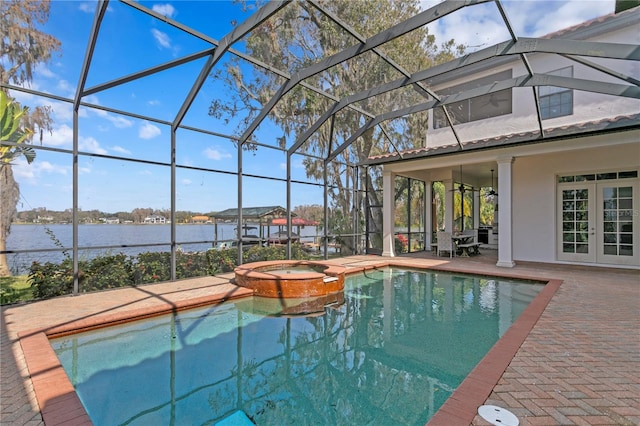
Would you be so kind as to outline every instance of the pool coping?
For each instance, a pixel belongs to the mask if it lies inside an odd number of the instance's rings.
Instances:
[[[253,295],[250,289],[239,287],[232,292],[195,298],[113,314],[101,315],[88,319],[82,319],[49,327],[20,332],[18,336],[33,385],[34,391],[45,425],[49,426],[64,425],[89,425],[93,424],[50,343],[49,339],[89,330],[111,326],[154,316],[210,305]],[[480,274],[476,271],[459,268],[432,266],[387,260],[368,265],[348,267],[346,275],[384,267],[398,267],[529,280],[546,284],[540,292],[451,395],[426,425],[470,425],[477,413],[477,408],[485,402],[530,332],[561,285],[562,280],[507,273]]]

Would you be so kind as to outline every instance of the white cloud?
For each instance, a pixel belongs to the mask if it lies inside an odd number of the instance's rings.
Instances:
[[[78,144],[79,150],[99,154],[107,154],[107,150],[101,148],[99,142],[95,138],[91,137],[79,137]]]
[[[294,161],[292,161],[291,165],[292,169],[304,169],[305,167],[301,159],[300,160]],[[286,162],[283,162],[279,164],[280,169],[282,170],[286,170]]]
[[[585,1],[577,2],[573,1],[567,2],[554,1],[536,2],[531,1],[525,2],[527,9],[524,13],[519,14],[519,18],[528,20],[529,25],[530,35],[536,37],[542,36],[556,31],[576,25],[594,18],[600,16],[606,15],[613,12],[615,8],[615,2],[612,0],[601,0],[599,1]],[[515,10],[515,4],[510,7]],[[540,5],[547,6],[541,8]]]
[[[12,170],[17,181],[22,182],[28,182],[32,184],[36,184],[38,179],[45,175],[59,174],[60,175],[66,175],[71,173],[70,167],[67,167],[53,164],[48,161],[39,161],[37,159],[29,165],[24,158],[17,158],[12,166]]]
[[[93,115],[104,119],[108,121],[117,128],[128,128],[133,126],[133,121],[129,120],[129,119],[119,115],[115,115],[101,109],[86,107],[80,107],[78,111],[80,117],[87,118]],[[59,117],[67,119],[65,121],[71,121],[72,117],[72,105],[68,103],[60,103],[60,113],[65,115]],[[101,105],[97,96],[93,95],[90,95],[83,98],[83,101],[89,104],[100,106]],[[55,107],[54,110],[58,108],[59,107]]]
[[[43,144],[56,147],[71,148],[73,145],[73,131],[71,127],[66,124],[54,129],[51,133],[47,132],[43,132]],[[107,154],[107,150],[101,147],[99,142],[93,136],[78,136],[78,146],[81,151],[83,151],[100,154]],[[116,147],[112,150],[116,151],[120,147]]]
[[[104,117],[109,121],[117,128],[127,128],[133,126],[133,122],[132,121],[121,116],[116,116],[109,114],[108,114]]]
[[[181,183],[186,186],[193,184],[191,183],[193,182],[189,179],[185,179],[187,178],[183,179],[182,178]]]
[[[84,114],[83,117],[87,117],[91,114],[102,118],[108,121],[112,124],[117,128],[128,128],[133,126],[133,122],[130,120],[122,116],[110,114],[109,112],[100,109],[90,108],[81,108],[79,111],[80,114]],[[100,104],[97,102],[90,102],[96,105]]]
[[[151,31],[153,36],[160,46],[166,48],[171,48],[171,42],[169,36],[165,33],[153,28]]]
[[[47,67],[46,64],[40,63],[35,66],[34,74],[38,76],[39,77],[52,78],[56,77],[56,74]]]
[[[92,94],[84,97],[83,100],[85,102],[96,105],[100,105],[100,103],[98,98],[96,95]],[[105,112],[104,112],[105,114],[107,113]]]
[[[232,158],[231,154],[219,151],[219,150],[211,148],[207,148],[203,153],[205,157],[214,160],[218,161],[227,158]]]
[[[162,133],[161,132],[160,128],[148,122],[146,122],[140,126],[139,131],[139,137],[143,139],[151,139],[160,135]]]
[[[517,37],[539,37],[578,24],[596,17],[614,12],[614,0],[518,0],[516,1],[502,1],[502,5]],[[510,35],[495,3],[491,2],[463,8],[428,25],[429,33],[435,35],[437,45],[453,38],[457,44],[463,44],[469,46],[471,51],[489,46],[510,39]],[[441,1],[426,0],[419,2],[423,10],[438,4]]]
[[[63,79],[59,79],[57,85],[58,89],[62,92],[64,92],[68,95],[65,95],[70,98],[74,98],[75,94],[76,88],[67,81]]]
[[[47,132],[43,132],[43,143],[48,146],[65,147],[72,147],[73,143],[73,132],[72,128],[65,124],[57,128],[53,129],[51,133]]]
[[[95,13],[96,8],[96,4],[91,2],[81,2],[79,6],[79,10],[86,13]]]
[[[73,106],[71,103],[63,102],[51,101],[49,105],[51,106],[52,112],[53,117],[55,122],[59,123],[68,122],[72,122],[73,116]]]
[[[170,18],[173,17],[176,12],[175,8],[170,4],[157,4],[152,6],[152,10],[160,14]]]
[[[131,151],[128,150],[120,146],[117,145],[115,146],[110,147],[110,150],[117,153],[126,154],[131,154]]]

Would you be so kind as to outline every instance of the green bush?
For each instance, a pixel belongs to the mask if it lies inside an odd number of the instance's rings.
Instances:
[[[207,251],[208,262],[211,275],[229,272],[233,270],[237,265],[237,248],[229,248],[231,249],[211,250]]]
[[[132,278],[132,265],[130,259],[125,255],[121,253],[113,255],[100,256],[88,262],[83,262],[84,266],[83,275],[84,278],[81,283],[81,292],[87,292],[113,288],[130,286],[134,284]]]
[[[121,253],[113,255],[99,256],[89,261],[79,261],[79,292],[86,292],[166,281],[171,280],[171,252],[146,252],[133,256],[127,256]],[[205,252],[176,252],[176,279],[180,279],[213,275],[230,272],[237,266],[237,248],[218,250],[209,250]],[[33,292],[33,297],[37,299],[49,298],[69,294],[73,292],[73,264],[71,259],[66,259],[59,264],[49,262],[42,264],[35,262],[31,265],[28,280]],[[261,247],[255,246],[243,251],[243,263],[270,260],[286,259],[286,247],[282,246]],[[292,249],[292,259],[310,259],[301,244],[293,244]],[[3,300],[15,297],[11,290],[5,290],[3,286],[1,295]]]
[[[158,282],[163,281],[167,281],[171,279],[171,272],[170,268],[171,264],[171,257],[170,252],[145,252],[131,258],[132,260],[133,281],[135,285]]]
[[[1,285],[0,288],[0,304],[8,304],[16,302],[19,298],[18,292],[13,288],[9,286]]]
[[[213,275],[210,265],[209,258],[206,252],[194,252],[188,253],[182,252],[178,252],[176,256],[176,278],[180,279],[204,276]]]
[[[73,287],[73,263],[71,259],[65,259],[62,263],[58,264],[50,262],[42,264],[38,262],[32,262],[28,276],[28,280],[33,290],[33,296],[37,299],[54,297],[72,293]]]

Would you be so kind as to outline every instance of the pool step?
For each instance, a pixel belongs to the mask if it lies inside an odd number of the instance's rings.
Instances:
[[[215,426],[253,426],[255,425],[247,416],[243,411],[238,410],[223,419],[215,424]]]

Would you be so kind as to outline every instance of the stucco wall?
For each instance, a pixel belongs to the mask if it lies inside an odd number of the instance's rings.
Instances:
[[[640,168],[640,142],[632,144],[615,146],[615,148],[597,148],[561,153],[539,155],[528,157],[517,157],[513,165],[513,213],[512,217],[513,231],[513,256],[516,261],[521,260],[545,262],[556,262],[556,231],[556,193],[555,176],[559,174],[635,169]]]

